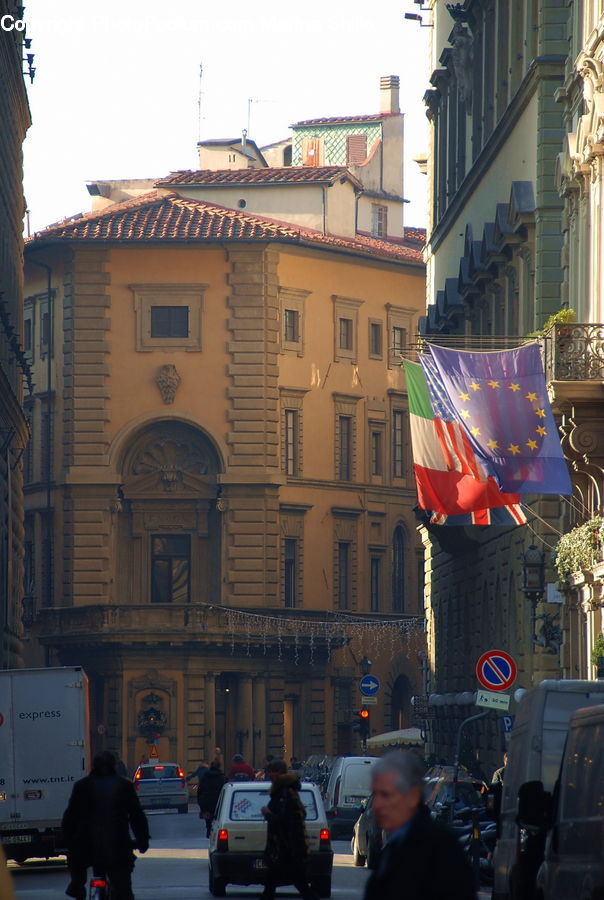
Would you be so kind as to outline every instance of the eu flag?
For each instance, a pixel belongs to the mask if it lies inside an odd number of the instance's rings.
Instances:
[[[429,349],[441,382],[458,421],[463,424],[476,453],[483,459],[487,468],[497,480],[502,491],[516,493],[572,494],[571,482],[548,398],[539,345],[532,343],[516,349],[492,352],[477,352],[459,351],[432,345]]]

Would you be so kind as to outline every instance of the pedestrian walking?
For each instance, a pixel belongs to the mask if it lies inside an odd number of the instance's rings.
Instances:
[[[447,827],[433,820],[423,798],[424,783],[423,778],[424,768],[420,759],[412,752],[395,752],[387,755],[375,763],[372,770],[373,812],[378,827],[386,832],[386,841],[366,886],[365,900],[443,900],[476,900],[472,871],[455,834]]]
[[[187,774],[186,779],[187,783],[193,779],[193,778],[197,778],[198,785],[205,772],[208,772],[209,768],[205,761],[201,761],[197,767],[191,772]]]
[[[214,818],[218,800],[222,787],[227,780],[217,761],[213,760],[210,765],[210,768],[200,778],[197,791],[197,798],[200,810],[200,818],[205,819],[206,827],[206,838],[210,836],[212,822]]]
[[[234,754],[231,765],[228,771],[227,777],[229,781],[246,781],[255,779],[255,774],[253,768],[246,762],[241,754]]]
[[[273,760],[267,766],[271,784],[269,805],[262,808],[262,812],[267,822],[267,841],[264,858],[267,871],[264,890],[260,900],[274,900],[276,887],[281,884],[293,884],[304,900],[318,900],[318,896],[308,882],[307,867],[309,851],[305,829],[305,810],[299,798],[300,780],[296,772],[288,772],[287,765],[284,760]]]
[[[506,766],[507,767],[508,755],[506,751],[503,756],[503,765],[492,773],[491,785],[496,785],[503,786],[504,779]]]
[[[86,898],[87,868],[92,867],[93,871],[106,873],[112,885],[112,896],[117,900],[135,900],[130,882],[135,860],[130,833],[131,828],[138,848],[144,854],[149,846],[148,824],[132,782],[116,774],[115,755],[105,750],[94,758],[91,774],[74,784],[69,804],[63,816],[62,828],[68,852],[67,857],[71,880],[66,892],[68,896],[82,900]]]

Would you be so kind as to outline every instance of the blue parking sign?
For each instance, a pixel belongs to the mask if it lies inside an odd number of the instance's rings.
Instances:
[[[505,715],[501,717],[502,725],[503,730],[504,734],[509,734],[512,732],[514,723],[515,717],[514,715]]]

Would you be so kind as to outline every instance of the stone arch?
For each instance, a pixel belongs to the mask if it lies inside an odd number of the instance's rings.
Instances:
[[[207,429],[201,421],[191,415],[175,411],[163,410],[159,416],[156,411],[143,414],[132,419],[119,430],[111,442],[108,455],[109,465],[116,474],[118,481],[123,468],[124,459],[128,454],[131,447],[145,430],[161,423],[166,426],[171,424],[187,426],[204,437],[213,450],[219,462],[217,472],[225,472],[225,466],[224,461],[227,457],[227,449],[223,442]]]
[[[187,473],[195,477],[204,479],[214,477],[222,470],[222,462],[215,446],[204,431],[187,423],[177,421],[160,419],[143,426],[124,448],[120,468],[125,479],[158,473],[163,481],[172,473]]]
[[[392,659],[387,682],[388,701],[388,708],[390,716],[390,723],[385,716],[385,729],[396,730],[407,728],[413,726],[413,711],[411,698],[420,693],[418,685],[418,672],[413,672],[413,668],[409,660],[404,653],[400,652]]]

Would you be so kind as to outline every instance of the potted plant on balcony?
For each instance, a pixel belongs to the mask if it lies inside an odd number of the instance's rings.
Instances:
[[[560,538],[555,551],[555,564],[561,583],[577,584],[593,580],[593,568],[602,557],[602,543],[604,520],[603,516],[597,516],[582,525],[578,526]]]
[[[591,653],[591,664],[597,669],[597,679],[604,679],[604,634],[600,633],[596,638]]]

